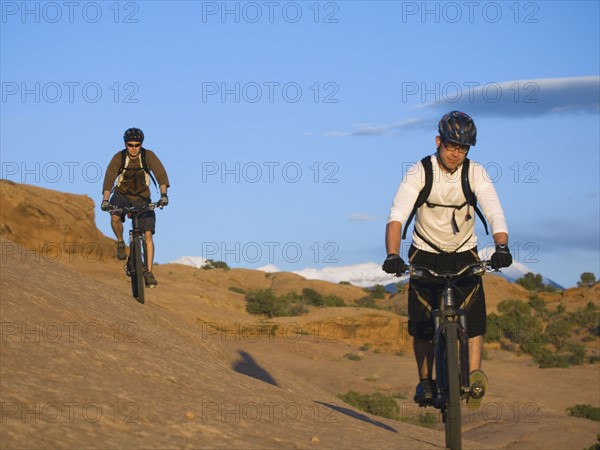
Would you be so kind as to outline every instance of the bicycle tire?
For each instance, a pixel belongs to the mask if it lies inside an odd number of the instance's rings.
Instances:
[[[449,323],[445,329],[446,352],[447,386],[445,432],[446,430],[446,446],[453,450],[461,449],[461,395],[459,359],[458,350],[458,327],[456,323]]]
[[[133,249],[135,273],[132,277],[132,293],[139,303],[145,303],[145,296],[144,289],[145,285],[144,272],[144,266],[142,256],[142,245],[141,238],[137,237],[138,238],[134,238],[133,243],[134,249]]]

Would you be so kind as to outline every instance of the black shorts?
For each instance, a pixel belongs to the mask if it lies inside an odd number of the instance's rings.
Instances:
[[[134,200],[130,199],[119,191],[115,190],[110,200],[110,204],[120,207],[132,207],[140,208],[150,203],[149,200],[138,198]],[[156,216],[154,211],[146,210],[139,214],[138,219],[138,226],[142,232],[150,231],[155,235],[155,228]],[[121,215],[121,222],[125,221],[126,212]]]
[[[431,312],[438,307],[442,293],[443,286],[438,284],[428,284],[422,281],[411,279],[409,283],[408,308],[409,318],[409,334],[414,337],[426,340],[432,340],[434,336],[434,324]],[[467,321],[467,333],[469,337],[484,335],[486,331],[486,307],[482,281],[481,277],[475,276],[462,279],[455,283],[455,306],[462,306],[466,313]],[[458,270],[473,262],[479,261],[476,247],[465,252],[445,254],[430,253],[411,246],[409,253],[409,260],[412,264],[424,266],[438,273],[451,270]]]

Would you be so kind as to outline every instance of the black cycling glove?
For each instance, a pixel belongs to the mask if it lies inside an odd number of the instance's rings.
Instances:
[[[102,211],[109,211],[113,209],[113,205],[110,204],[108,200],[103,200],[100,206]]]
[[[405,263],[401,257],[397,254],[388,254],[388,255],[382,266],[383,271],[387,273],[397,275],[401,274],[406,271],[407,267]]]
[[[501,268],[508,267],[512,264],[513,260],[508,247],[506,244],[497,244],[495,253],[491,257],[490,263],[493,269],[497,270]]]
[[[161,208],[168,205],[169,202],[168,197],[166,193],[162,193],[161,196],[161,197],[157,203],[157,206],[161,207]]]

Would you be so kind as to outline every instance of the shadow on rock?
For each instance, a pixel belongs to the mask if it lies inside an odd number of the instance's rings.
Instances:
[[[264,369],[260,366],[250,354],[244,351],[240,350],[238,353],[240,354],[241,358],[233,364],[233,369],[237,372],[257,379],[273,385],[278,387],[278,385],[274,378]]]
[[[395,429],[388,425],[384,423],[376,421],[363,414],[358,413],[355,411],[350,409],[327,403],[315,401],[317,403],[324,406],[353,418],[369,423],[392,432],[397,433]]]

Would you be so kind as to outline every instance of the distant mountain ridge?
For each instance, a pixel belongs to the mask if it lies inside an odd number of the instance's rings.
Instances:
[[[301,270],[295,270],[291,272],[311,280],[321,280],[336,283],[347,281],[355,286],[370,287],[381,283],[391,292],[395,292],[396,283],[408,281],[408,276],[397,277],[386,273],[381,269],[381,264],[369,262],[345,266],[330,266],[319,269],[308,267]],[[496,274],[513,283],[530,272],[536,274],[538,273],[523,264],[515,261],[510,267],[504,269]],[[206,259],[200,256],[184,256],[171,263],[182,264],[199,268],[206,264]],[[276,266],[271,264],[256,269],[271,273],[283,271]],[[564,289],[561,285],[546,277],[542,277],[544,284],[548,284],[558,289]],[[483,249],[479,256],[484,258]]]
[[[315,268],[307,268],[291,272],[308,279],[328,281],[333,283],[348,282],[355,286],[364,287],[370,287],[379,284],[384,285],[388,291],[395,292],[395,285],[400,282],[404,282],[408,281],[408,276],[397,277],[393,275],[386,274],[381,268],[381,264],[373,262],[368,262],[345,266],[330,266],[319,269]],[[536,274],[538,273],[520,262],[514,262],[511,266],[503,269],[494,275],[500,276],[513,283],[518,279],[530,272]],[[206,259],[202,257],[185,256],[171,262],[174,263],[183,264],[199,268],[206,264]],[[271,264],[257,269],[268,273],[281,272],[279,268]],[[565,288],[547,277],[543,277],[543,282],[561,290]],[[483,249],[479,254],[482,259],[486,256]]]

